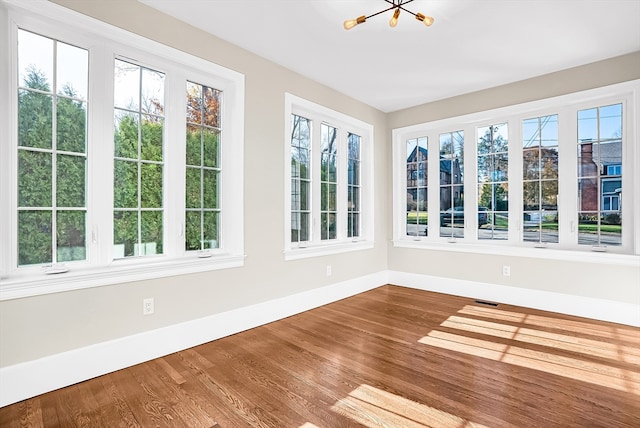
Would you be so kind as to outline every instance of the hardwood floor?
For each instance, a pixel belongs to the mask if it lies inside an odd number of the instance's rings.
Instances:
[[[265,427],[326,428],[359,426],[372,427],[640,427],[640,329],[500,304],[498,308],[474,303],[474,300],[392,286],[385,286],[330,305],[11,405],[0,409],[0,427]]]

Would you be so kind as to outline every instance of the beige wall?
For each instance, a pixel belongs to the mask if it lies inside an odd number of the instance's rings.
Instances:
[[[0,368],[89,345],[191,320],[366,275],[386,269],[499,283],[504,279],[489,266],[499,266],[504,258],[468,254],[456,256],[430,251],[391,248],[391,161],[390,136],[392,128],[533,99],[541,94],[547,96],[640,77],[640,53],[585,67],[423,106],[387,115],[292,72],[164,15],[134,0],[54,0],[60,4],[128,30],[243,73],[246,78],[245,141],[245,241],[246,265],[241,268],[100,287],[0,302]],[[373,124],[375,128],[375,247],[371,250],[287,262],[283,260],[284,212],[283,108],[285,91]],[[511,285],[586,295],[615,300],[640,302],[639,293],[631,285],[640,275],[637,269],[513,258],[510,262],[512,269]],[[141,315],[141,300],[151,296],[155,297],[155,315],[146,317]],[[623,284],[615,289],[601,285],[610,274]],[[332,264],[333,276],[326,278],[325,267]]]
[[[386,197],[389,179],[385,163],[390,154],[386,142],[390,133],[385,124],[386,116],[381,112],[158,12],[134,0],[95,0],[87,1],[60,0],[56,2],[157,41],[243,73],[246,79],[245,140],[245,266],[241,268],[115,285],[0,302],[0,366],[6,366],[76,348],[218,313],[381,271],[387,267],[386,225],[387,221]],[[284,262],[284,237],[284,95],[286,91],[372,124],[375,128],[374,162],[376,166],[375,221],[375,249],[330,256]],[[155,315],[144,317],[141,313],[142,298],[155,297]],[[326,267],[332,265],[332,277],[326,277]]]
[[[640,267],[560,261],[556,260],[420,250],[389,247],[389,269],[405,272],[498,284],[625,302],[640,304]],[[502,86],[439,101],[388,114],[388,128],[392,129],[552,97],[640,78],[640,52],[626,55]],[[511,265],[511,276],[507,278],[502,276],[502,265]],[[391,168],[391,159],[387,159],[387,166]]]

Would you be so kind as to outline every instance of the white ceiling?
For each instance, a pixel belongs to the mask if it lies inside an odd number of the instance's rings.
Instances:
[[[415,0],[405,6],[408,10],[435,17],[434,25],[427,27],[407,13],[401,13],[397,27],[389,28],[390,11],[379,15],[348,31],[341,26],[344,20],[372,14],[389,6],[384,0],[139,0],[170,15],[383,111],[390,112],[436,100],[504,84],[640,50],[640,0]]]

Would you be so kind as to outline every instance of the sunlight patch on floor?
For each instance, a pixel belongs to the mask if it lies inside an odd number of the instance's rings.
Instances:
[[[519,366],[640,395],[640,331],[633,327],[607,325],[522,313],[484,306],[466,305],[455,314],[450,316],[440,324],[444,331],[435,330],[419,340],[420,343]],[[532,349],[504,344],[492,338],[506,339],[545,348]],[[616,367],[616,363],[626,363],[636,366],[632,370]],[[597,362],[594,358],[609,359],[612,364]],[[488,340],[479,339],[478,335],[486,336]],[[618,344],[612,344],[609,339],[615,339]],[[568,356],[567,352],[571,353],[578,356]]]
[[[520,342],[545,346],[583,354],[636,364],[640,364],[640,348],[635,348],[630,346],[618,345],[607,342],[568,335],[537,330],[530,328],[510,325],[456,316],[451,316],[440,326],[497,337],[516,340]]]
[[[369,385],[361,385],[353,391],[345,398],[338,401],[331,409],[335,412],[369,428],[378,427],[416,428],[433,427],[454,427],[458,428],[471,427],[485,427],[444,411],[419,403]]]

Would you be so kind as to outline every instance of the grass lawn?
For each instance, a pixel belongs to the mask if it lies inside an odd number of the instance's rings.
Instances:
[[[428,213],[424,212],[407,212],[407,219],[406,217],[407,224],[421,224],[426,225],[428,222]]]

